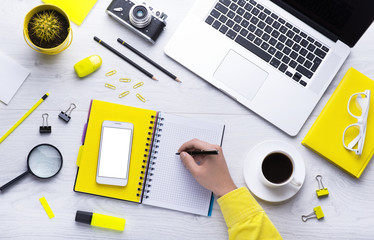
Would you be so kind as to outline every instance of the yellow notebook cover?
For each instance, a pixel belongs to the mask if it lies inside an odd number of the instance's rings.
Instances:
[[[80,147],[77,161],[78,169],[74,191],[109,197],[124,200],[141,203],[141,190],[143,182],[145,169],[147,158],[147,144],[150,144],[150,140],[149,133],[153,127],[152,120],[152,116],[156,116],[157,112],[152,110],[148,110],[95,100],[92,100],[91,105],[88,123],[83,134],[82,141],[83,145]],[[99,151],[102,124],[104,120],[125,122],[129,122],[133,123],[134,127],[132,149],[130,163],[128,183],[126,187],[98,184],[96,181],[97,166]]]
[[[302,142],[303,145],[313,150],[357,178],[359,178],[372,157],[374,152],[374,98],[371,97],[367,122],[366,137],[363,150],[360,156],[344,148],[342,141],[344,129],[349,125],[357,122],[357,119],[353,118],[348,112],[347,107],[348,101],[351,95],[358,92],[363,92],[368,89],[374,92],[374,81],[353,68],[350,68],[345,75],[322,111],[305,137]]]
[[[78,25],[81,25],[84,20],[91,10],[97,1],[98,0],[41,0],[45,3],[53,4],[56,5],[64,10],[72,21]]]

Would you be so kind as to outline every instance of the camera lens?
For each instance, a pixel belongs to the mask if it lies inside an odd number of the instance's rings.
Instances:
[[[129,15],[130,16],[129,18],[132,25],[138,28],[143,28],[147,26],[148,26],[151,21],[151,15],[145,5],[134,5],[130,10]]]
[[[142,9],[138,9],[137,13],[136,11],[136,16],[139,18],[143,18],[144,16],[145,15],[143,10]]]

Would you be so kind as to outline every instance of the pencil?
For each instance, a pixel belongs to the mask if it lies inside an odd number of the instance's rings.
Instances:
[[[109,45],[100,39],[98,37],[94,36],[94,40],[96,41],[109,50],[124,60],[137,69],[152,79],[157,81],[157,80],[154,76],[154,75],[147,71],[143,68],[141,67],[137,64],[125,56]]]
[[[7,132],[1,137],[0,142],[1,143],[19,126],[38,106],[49,96],[49,93],[46,93],[32,108],[23,115],[21,119],[18,120]]]
[[[147,61],[154,66],[163,72],[174,80],[181,83],[181,80],[180,80],[174,75],[154,61],[136,49],[129,44],[122,40],[123,39],[118,38],[117,41],[130,50]]]
[[[199,151],[186,151],[188,154],[193,155],[218,155],[219,153],[219,151],[217,150],[203,150]],[[180,155],[180,153],[176,153],[176,155]]]

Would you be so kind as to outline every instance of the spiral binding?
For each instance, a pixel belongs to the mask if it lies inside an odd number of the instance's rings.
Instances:
[[[155,167],[158,151],[159,145],[162,129],[163,123],[161,122],[165,119],[158,115],[154,116],[151,116],[152,120],[150,122],[151,125],[149,129],[145,151],[141,172],[141,174],[137,196],[144,198],[149,198],[149,194],[151,185],[152,178]]]

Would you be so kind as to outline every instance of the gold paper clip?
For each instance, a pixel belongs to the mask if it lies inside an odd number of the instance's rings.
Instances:
[[[324,215],[320,206],[313,208],[314,212],[308,215],[302,215],[301,219],[302,219],[303,222],[305,222],[310,219],[315,218],[319,219],[324,218]]]
[[[116,88],[116,87],[110,84],[106,83],[105,82],[105,87],[115,90]]]
[[[131,82],[131,79],[129,78],[120,78],[119,81],[121,82],[125,82],[126,83]]]
[[[320,197],[327,196],[329,193],[327,188],[325,188],[322,182],[322,176],[317,174],[316,179],[318,182],[319,189],[317,191],[316,189],[317,197]]]
[[[142,101],[144,104],[146,101],[146,99],[138,93],[136,95],[138,99]]]
[[[132,87],[135,89],[145,84],[143,83],[145,82],[140,82],[136,84]]]
[[[124,92],[120,94],[119,93],[119,98],[122,98],[126,96],[130,93],[130,91],[126,91]]]
[[[107,76],[111,76],[115,74],[116,74],[116,70],[113,70],[108,72],[104,75],[106,76],[109,77]]]

